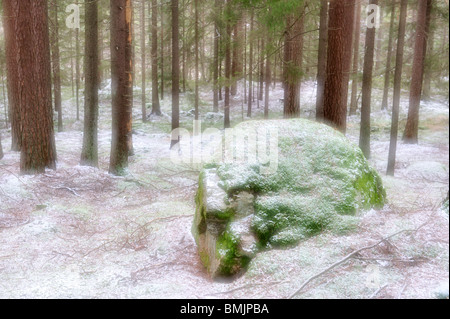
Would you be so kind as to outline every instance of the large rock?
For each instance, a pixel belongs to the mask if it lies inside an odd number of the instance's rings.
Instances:
[[[355,228],[357,220],[354,216],[360,211],[384,206],[386,195],[381,179],[375,170],[369,166],[361,150],[347,140],[345,136],[327,126],[310,121],[297,119],[293,120],[246,122],[242,128],[248,132],[256,131],[266,127],[278,130],[278,168],[269,174],[263,173],[265,166],[255,163],[219,163],[206,165],[200,176],[198,192],[196,198],[196,211],[193,230],[201,259],[212,277],[232,275],[241,272],[260,249],[292,245],[325,230],[341,233]]]

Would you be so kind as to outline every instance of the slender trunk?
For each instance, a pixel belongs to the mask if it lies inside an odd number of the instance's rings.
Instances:
[[[225,89],[224,117],[224,128],[230,128],[231,125],[230,120],[230,108],[231,80],[232,82],[231,75],[231,22],[228,14],[226,14],[226,22],[225,57],[225,78],[226,82]],[[229,0],[227,0],[227,10],[230,10],[230,5]]]
[[[140,15],[141,21],[141,36],[140,34],[141,40],[141,72],[142,80],[141,78],[142,86],[141,106],[142,110],[142,121],[145,123],[147,120],[146,94],[146,46],[146,34],[145,11],[146,13],[145,6],[146,0],[141,0],[141,17]]]
[[[9,116],[11,123],[11,151],[20,151],[22,143],[22,127],[20,115],[21,114],[21,110],[19,98],[19,82],[16,58],[17,60],[17,41],[15,32],[16,14],[13,7],[14,3],[11,1],[3,1],[3,17],[5,40],[5,54],[7,77],[7,92],[9,104]]]
[[[396,155],[398,136],[398,126],[400,102],[401,92],[403,59],[405,38],[407,8],[408,0],[401,0],[400,16],[396,58],[396,64],[394,80],[394,93],[393,100],[392,119],[390,139],[389,158],[388,157],[387,175],[393,176],[395,172]]]
[[[406,127],[403,138],[404,142],[411,144],[418,144],[419,112],[423,82],[424,63],[426,54],[426,50],[427,32],[426,34],[427,15],[431,10],[432,0],[419,0],[419,7],[417,17],[417,25],[415,43],[414,59],[413,62],[410,92],[409,107],[408,117]]]
[[[76,120],[79,121],[80,119],[80,114],[79,97],[80,77],[80,54],[79,31],[78,27],[75,31],[75,44],[76,48],[75,65],[75,85],[76,105]]]
[[[242,54],[242,45],[243,21],[243,17],[237,21],[234,27],[234,32],[233,39],[234,37],[232,48],[232,56],[233,54],[232,63],[232,77],[233,79],[231,89],[231,95],[235,96],[237,93],[237,82],[241,79],[243,71]]]
[[[165,91],[164,84],[164,76],[165,78],[164,69],[165,71],[164,64],[164,14],[164,3],[165,2],[161,1],[161,11],[160,15],[161,23],[160,31],[161,35],[160,56],[160,60],[161,66],[160,64],[161,70],[161,83],[160,87],[161,91],[161,100],[164,100],[164,89]]]
[[[194,52],[195,58],[195,83],[194,102],[195,116],[195,120],[199,120],[199,14],[198,1],[200,0],[194,0],[194,46],[195,54]]]
[[[391,73],[391,63],[393,51],[393,44],[395,20],[395,10],[396,6],[394,2],[392,4],[390,23],[389,39],[388,44],[388,48],[386,66],[385,76],[384,80],[385,80],[384,86],[382,103],[381,108],[382,110],[386,110],[388,106],[389,93]]]
[[[432,68],[432,62],[434,47],[434,30],[430,30],[427,43],[428,42],[427,48],[428,48],[427,54],[426,52],[427,58],[425,64],[424,76],[423,89],[422,95],[424,100],[430,100],[431,98],[431,92]]]
[[[259,91],[259,100],[262,101],[264,96],[264,84],[265,80],[264,73],[264,69],[265,63],[264,65],[265,57],[264,50],[265,52],[265,43],[264,39],[265,38],[261,39],[260,58],[259,74],[260,78]]]
[[[176,131],[179,127],[179,121],[180,123],[179,114],[180,92],[179,88],[180,86],[179,82],[180,82],[179,47],[179,0],[171,0],[172,24],[172,132]],[[179,141],[179,136],[174,136],[176,135],[172,135],[171,148],[176,145]]]
[[[215,9],[218,10],[214,12],[214,43],[213,72],[213,111],[218,113],[219,109],[219,53],[219,35],[220,37],[218,18],[219,20],[220,11],[219,7],[220,3],[220,0],[215,0]]]
[[[109,173],[117,175],[123,175],[128,165],[128,161],[130,149],[129,143],[132,132],[132,105],[133,91],[132,86],[133,82],[132,65],[132,29],[131,25],[132,17],[132,13],[131,0],[110,0],[111,24],[111,67],[112,87],[117,89],[113,90],[112,103],[112,140],[110,164]]]
[[[249,87],[248,100],[247,117],[251,117],[252,115],[253,90],[253,40],[252,42],[254,23],[254,12],[252,8],[251,11],[251,15],[249,40],[250,44],[249,53],[249,63],[248,67],[249,79]]]
[[[151,48],[152,70],[152,110],[151,114],[159,116],[162,115],[160,105],[159,98],[158,81],[159,83],[158,74],[158,33],[157,35],[158,27],[157,21],[158,15],[158,9],[157,0],[152,0],[151,5],[151,17],[152,21],[151,40]]]
[[[85,88],[84,123],[83,144],[81,158],[81,165],[98,167],[98,101],[99,80],[98,82],[99,73],[98,22],[98,1],[94,0],[85,0]]]
[[[265,101],[264,114],[264,118],[267,119],[269,118],[269,104],[270,94],[271,74],[271,67],[270,54],[268,49],[266,52],[265,78]],[[270,39],[268,36],[267,41],[267,43],[270,43]]]
[[[324,119],[332,126],[344,133],[346,132],[347,106],[349,72],[351,64],[351,47],[354,19],[354,11],[355,0],[330,1],[329,18],[328,46],[327,69],[327,76],[325,84],[324,97]]]
[[[318,58],[317,88],[316,109],[316,120],[323,120],[323,110],[324,88],[326,76],[327,62],[327,51],[328,29],[328,0],[321,0],[320,17],[319,41]]]
[[[53,82],[54,104],[54,108],[58,115],[58,132],[63,132],[62,113],[62,107],[61,84],[60,57],[59,42],[58,12],[58,5],[55,0],[52,0],[51,4],[52,24],[53,28],[51,28],[51,52],[52,62]]]
[[[354,54],[353,59],[352,82],[352,91],[350,109],[350,115],[355,115],[358,107],[357,98],[358,93],[359,59],[360,34],[361,32],[361,2],[357,0],[356,10],[356,14],[354,36],[354,43],[353,48]]]
[[[247,24],[244,19],[244,33],[243,52],[243,77],[244,81],[243,94],[243,102],[245,106],[247,103]]]
[[[360,138],[359,146],[368,160],[371,154],[370,142],[371,134],[371,107],[372,85],[374,61],[374,56],[376,33],[376,28],[367,28],[364,61],[363,79],[362,88],[362,98],[361,115]],[[370,5],[378,5],[378,0],[370,0]]]

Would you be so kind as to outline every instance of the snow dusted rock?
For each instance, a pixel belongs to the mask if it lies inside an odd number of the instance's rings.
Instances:
[[[242,127],[252,130],[257,130],[266,127],[276,128],[278,132],[278,165],[276,171],[265,174],[262,165],[251,163],[223,163],[207,164],[201,173],[196,200],[196,211],[193,230],[201,260],[212,277],[224,276],[237,274],[243,270],[259,250],[292,245],[326,230],[341,234],[355,229],[358,221],[355,216],[359,211],[382,207],[385,203],[386,195],[381,179],[375,170],[370,167],[361,150],[346,139],[344,135],[327,126],[306,120],[290,120],[246,122]]]

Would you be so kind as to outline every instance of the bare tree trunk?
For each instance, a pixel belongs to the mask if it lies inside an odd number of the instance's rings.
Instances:
[[[51,76],[50,47],[48,27],[48,9],[46,0],[24,1],[13,0],[13,6],[16,19],[15,29],[17,48],[17,56],[21,57],[17,61],[19,85],[19,102],[21,106],[21,121],[23,125],[20,170],[22,174],[44,173],[46,168],[56,169],[56,155],[52,109]]]
[[[132,133],[132,105],[133,91],[132,86],[133,82],[132,65],[132,28],[131,24],[132,18],[132,13],[131,0],[110,0],[111,24],[111,65],[112,87],[117,89],[113,90],[112,103],[112,140],[110,164],[109,173],[117,175],[123,175],[128,165],[128,160],[130,149],[129,144],[130,136]]]
[[[152,26],[151,37],[151,41],[152,45],[151,49],[152,69],[152,110],[151,114],[159,116],[162,115],[160,105],[159,98],[159,94],[158,81],[159,83],[158,74],[158,33],[157,35],[158,27],[157,21],[158,15],[158,7],[157,0],[152,0],[151,5]]]
[[[215,0],[215,4],[214,21],[214,46],[213,69],[213,111],[218,113],[219,109],[219,36],[220,36],[218,19],[220,14],[220,0]]]
[[[324,88],[326,76],[327,62],[327,52],[328,30],[328,0],[321,0],[320,17],[319,43],[318,56],[318,63],[317,86],[316,111],[316,120],[323,120],[323,110]]]
[[[51,37],[51,52],[52,62],[53,82],[54,104],[54,108],[58,115],[58,133],[63,131],[62,107],[61,84],[60,60],[59,37],[58,14],[58,5],[56,0],[52,0],[51,5],[52,20]]]
[[[234,39],[232,47],[233,54],[232,63],[232,77],[233,79],[231,89],[231,95],[234,96],[237,94],[237,82],[241,79],[243,71],[242,54],[243,40],[242,42],[243,24],[243,18],[240,18],[237,22],[234,27]]]
[[[404,142],[411,144],[418,144],[419,112],[423,82],[424,63],[426,54],[426,46],[427,36],[426,32],[427,16],[427,12],[432,10],[431,9],[432,0],[419,0],[419,5],[417,19],[417,24],[415,44],[414,58],[412,70],[413,70],[411,81],[410,94],[410,101],[407,124],[403,138]]]
[[[389,157],[388,159],[387,174],[392,176],[395,174],[396,154],[398,138],[398,126],[400,102],[402,79],[402,73],[404,49],[406,25],[407,8],[408,0],[401,0],[400,16],[396,58],[396,64],[394,80],[394,92],[392,114],[392,120],[390,140]]]
[[[267,50],[266,55],[266,63],[265,68],[266,66],[265,73],[265,101],[264,114],[264,118],[267,119],[269,118],[270,89],[271,81],[271,66],[270,55],[269,50]],[[270,43],[270,39],[268,35],[267,42]]]
[[[165,85],[164,80],[165,76],[164,71],[164,29],[164,1],[161,1],[161,13],[160,11],[161,19],[161,25],[160,29],[161,37],[160,56],[161,68],[161,83],[160,87],[161,91],[161,100],[164,100],[164,93],[165,89],[164,85]]]
[[[364,61],[363,79],[362,88],[362,100],[361,115],[360,138],[359,146],[368,160],[371,155],[371,149],[370,145],[371,137],[371,108],[372,86],[375,48],[376,28],[372,27],[373,28],[367,28]],[[378,5],[378,0],[370,0],[370,4],[374,5]]]
[[[194,46],[195,54],[194,52],[195,58],[195,83],[194,102],[195,116],[195,120],[199,120],[199,14],[198,1],[200,0],[194,0]]]
[[[252,8],[251,10],[251,15],[249,41],[250,48],[249,49],[249,63],[248,67],[249,77],[249,85],[248,100],[247,117],[251,117],[252,115],[253,90],[253,41],[252,36],[253,38],[254,18],[254,12]]]
[[[99,64],[98,18],[98,1],[94,0],[85,0],[85,88],[84,125],[83,145],[80,164],[87,166],[98,167],[98,116]]]
[[[287,20],[287,28],[285,34],[285,72],[284,70],[285,78],[285,83],[284,118],[293,118],[300,117],[300,93],[302,72],[303,44],[303,34],[304,14],[303,9],[300,13],[295,15],[291,15]]]
[[[146,43],[145,38],[146,40],[146,31],[145,6],[146,0],[141,0],[141,10],[140,14],[141,32],[140,36],[141,38],[141,70],[142,94],[141,98],[142,120],[144,123],[147,122],[147,118],[146,95]]]
[[[353,59],[352,82],[352,91],[350,109],[350,115],[355,115],[358,108],[357,98],[358,92],[358,87],[359,65],[359,48],[360,44],[361,22],[361,2],[357,0],[356,10],[356,14],[354,36],[354,43],[353,48],[354,54]]]
[[[344,133],[346,132],[348,86],[349,73],[351,64],[351,48],[354,20],[354,11],[355,0],[334,0],[330,2],[329,17],[328,49],[327,76],[325,84],[324,97],[324,119],[332,126]]]
[[[226,21],[225,58],[225,77],[226,81],[225,90],[224,116],[224,128],[230,128],[231,125],[230,120],[230,102],[231,88],[230,90],[231,84],[231,27],[231,23],[229,15],[229,11],[226,14]],[[226,3],[227,7],[226,11],[230,10],[230,0],[227,0]]]
[[[78,27],[75,31],[75,44],[76,48],[75,65],[75,85],[76,105],[76,120],[79,121],[80,119],[80,113],[79,98],[80,78],[80,42],[79,33],[80,31]]]
[[[179,40],[179,0],[171,0],[172,24],[172,131],[178,130],[180,121],[179,117],[180,89],[180,68],[179,61],[180,63]],[[172,136],[171,148],[179,142],[179,136]]]
[[[385,76],[384,80],[385,80],[384,86],[383,97],[381,108],[382,110],[386,110],[388,106],[389,93],[391,73],[391,63],[393,51],[394,34],[395,16],[395,10],[396,6],[394,2],[393,1],[391,10],[390,26],[389,37],[387,57]]]
[[[3,11],[4,20],[3,18],[5,37],[5,55],[7,75],[7,90],[9,105],[9,116],[11,123],[11,151],[20,151],[22,143],[22,126],[20,114],[21,114],[21,109],[19,97],[19,82],[17,65],[16,61],[17,55],[17,40],[15,32],[16,16],[18,12],[14,12],[13,1],[3,1]]]

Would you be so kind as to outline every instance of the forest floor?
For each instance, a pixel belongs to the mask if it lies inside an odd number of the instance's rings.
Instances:
[[[342,236],[323,233],[288,249],[261,252],[252,262],[244,275],[229,281],[214,281],[209,278],[199,259],[191,230],[195,208],[194,198],[199,172],[191,167],[175,165],[170,161],[170,99],[163,100],[164,115],[145,124],[141,124],[138,97],[135,104],[134,146],[135,154],[130,160],[129,174],[125,177],[115,177],[107,174],[111,135],[109,91],[108,86],[102,91],[99,135],[100,169],[86,168],[78,165],[82,140],[82,123],[76,120],[75,102],[65,90],[64,115],[65,132],[56,134],[58,169],[39,176],[19,176],[19,154],[9,151],[10,131],[3,129],[1,134],[6,156],[0,162],[0,298],[286,298],[292,295],[304,282],[360,248],[374,244],[388,236],[396,234],[372,249],[362,251],[313,280],[298,293],[297,298],[435,298],[438,291],[448,289],[449,271],[449,216],[440,208],[449,188],[449,116],[448,97],[437,97],[421,106],[420,145],[399,144],[396,177],[385,176],[389,145],[390,113],[378,110],[381,92],[375,91],[372,136],[372,165],[380,172],[386,188],[389,202],[382,210],[361,213],[358,231]],[[315,98],[314,83],[308,82],[302,86],[302,117],[312,118]],[[271,94],[271,117],[280,119],[282,112],[282,90],[278,86]],[[186,93],[182,98],[182,126],[191,129],[193,119],[190,114],[192,95]],[[357,143],[359,133],[359,117],[350,117],[348,138]],[[238,95],[234,101],[232,117],[234,125],[242,119],[242,101]],[[203,127],[222,127],[221,114],[209,113]],[[203,92],[201,109],[203,115],[211,110],[210,92]],[[406,93],[402,101],[401,128],[404,127],[408,102]],[[255,118],[262,118],[262,110],[255,107]]]

